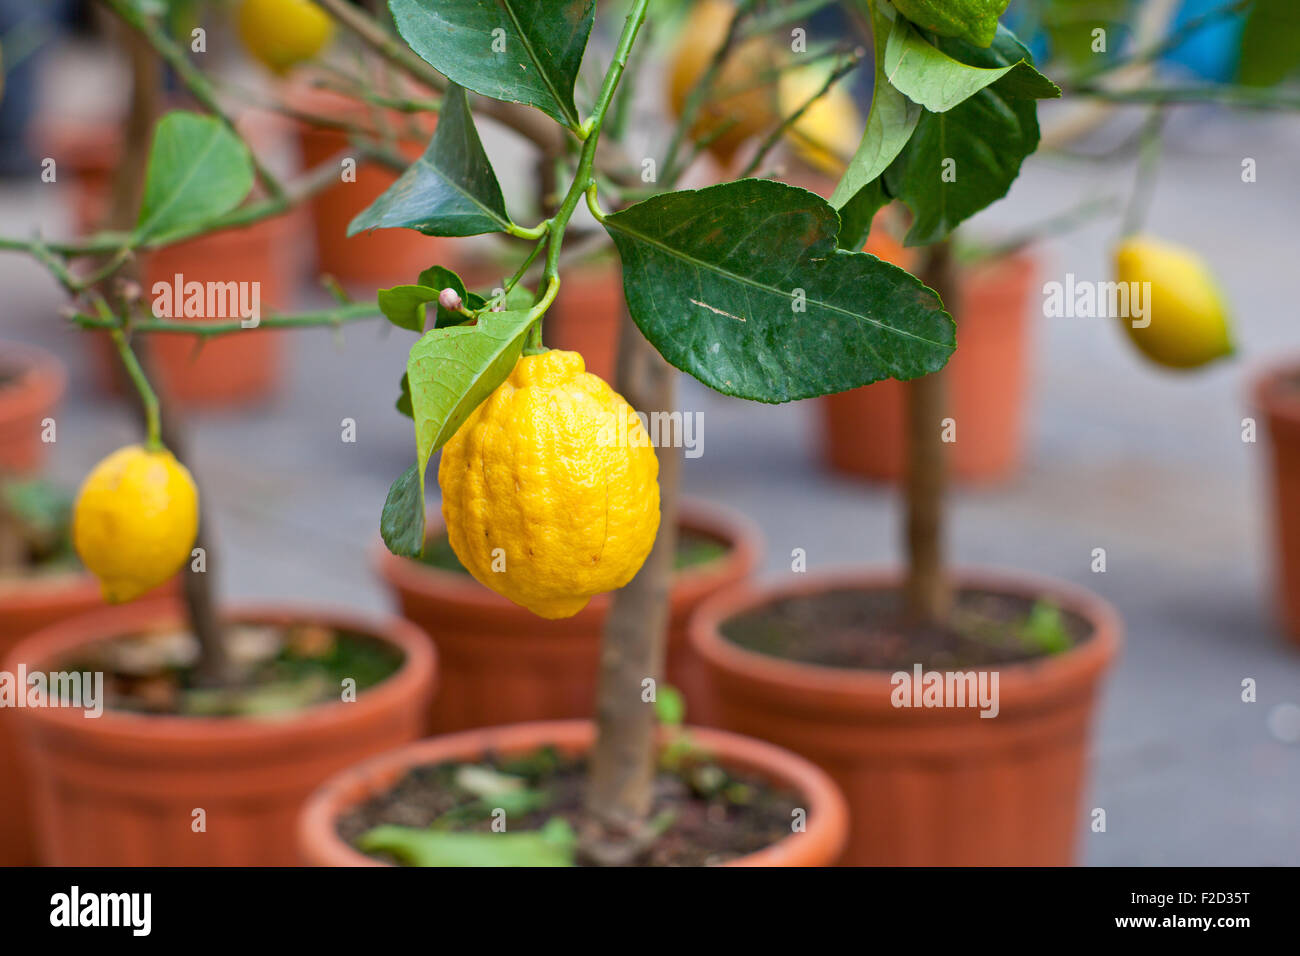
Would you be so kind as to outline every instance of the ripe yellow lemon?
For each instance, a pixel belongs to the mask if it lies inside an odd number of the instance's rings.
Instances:
[[[73,509],[73,542],[85,567],[99,579],[105,599],[112,603],[131,601],[174,575],[190,556],[198,526],[198,492],[189,471],[169,452],[132,445],[120,449],[99,462],[84,480]]]
[[[297,63],[313,58],[329,42],[333,33],[333,21],[327,13],[309,0],[243,0],[238,11],[237,25],[240,38],[248,51],[271,70],[281,74]]]
[[[724,165],[729,164],[743,143],[774,128],[780,121],[775,71],[781,63],[781,49],[765,37],[752,37],[737,44],[730,52],[714,79],[709,96],[698,113],[689,133],[695,141],[709,140],[708,150]],[[716,52],[724,43],[735,8],[731,0],[701,0],[693,8],[682,30],[669,67],[669,100],[674,113],[681,117],[689,96],[703,78]]]
[[[1146,317],[1136,320],[1146,327],[1134,327],[1132,317],[1122,317],[1121,321],[1137,348],[1152,361],[1169,368],[1182,369],[1194,368],[1233,353],[1234,348],[1227,305],[1206,264],[1191,251],[1179,245],[1147,237],[1137,236],[1121,241],[1115,252],[1115,274],[1120,283],[1137,283],[1145,298]]]
[[[471,415],[443,449],[438,476],[442,492],[442,511],[453,550],[470,573],[484,585],[545,619],[576,615],[594,595],[622,587],[636,574],[651,550],[660,519],[657,457],[644,428],[626,401],[597,376],[588,372],[579,353],[553,350],[521,358],[510,376]]]
[[[862,120],[852,97],[841,82],[814,100],[826,80],[824,71],[806,68],[784,72],[779,80],[779,98],[781,115],[788,118],[812,99],[807,109],[791,125],[784,135],[799,157],[819,171],[838,178],[854,155],[862,135]]]

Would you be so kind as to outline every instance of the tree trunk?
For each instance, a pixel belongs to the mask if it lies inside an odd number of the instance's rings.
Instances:
[[[905,384],[907,467],[905,486],[906,504],[906,543],[908,562],[905,590],[906,606],[911,620],[924,624],[935,624],[946,620],[951,609],[952,591],[944,560],[943,525],[947,467],[943,436],[947,405],[947,393],[944,372],[940,371],[914,380]],[[949,244],[945,241],[929,247],[919,278],[939,294],[947,310],[956,317],[959,311],[958,293]]]
[[[154,122],[161,109],[161,65],[148,41],[136,31],[119,22],[118,28],[131,61],[132,92],[119,165],[115,175],[106,229],[127,232],[134,226],[143,194],[144,178]],[[191,629],[201,648],[196,670],[199,683],[209,686],[223,684],[229,677],[228,654],[215,610],[210,577],[206,570],[213,558],[205,537],[206,522],[201,509],[199,533],[193,547],[205,549],[204,573],[193,572],[191,562],[182,569],[184,599]],[[172,404],[160,386],[161,378],[152,372],[148,343],[142,336],[131,343],[158,396],[162,412],[161,428],[163,444],[183,463],[189,464],[189,451],[184,429]],[[110,282],[125,279],[139,281],[138,262],[130,260]],[[109,289],[104,292],[123,316],[135,305]]]
[[[652,788],[656,767],[654,703],[643,698],[646,677],[659,681],[663,678],[669,613],[669,596],[676,545],[678,493],[682,456],[679,448],[659,448],[660,528],[648,559],[632,581],[614,594],[602,641],[596,718],[597,738],[591,757],[586,803],[590,818],[583,834],[582,853],[595,863],[628,864],[645,850],[655,835],[646,823],[652,808]],[[677,374],[646,341],[625,311],[620,334],[617,389],[635,409],[647,412],[674,410]]]

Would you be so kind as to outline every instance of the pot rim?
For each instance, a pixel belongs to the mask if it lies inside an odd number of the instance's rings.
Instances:
[[[437,671],[437,653],[431,641],[415,624],[395,616],[363,614],[346,608],[271,601],[238,602],[227,608],[222,619],[231,622],[311,622],[364,634],[398,647],[406,656],[401,666],[386,679],[358,695],[354,702],[335,701],[314,705],[281,718],[205,717],[142,714],[106,709],[98,718],[87,719],[78,708],[15,708],[16,712],[34,723],[103,738],[146,740],[161,744],[190,742],[197,738],[233,743],[339,730],[386,711],[392,700],[424,692],[421,688],[433,686]],[[29,671],[45,669],[51,660],[76,649],[112,639],[144,623],[182,617],[183,603],[175,598],[155,598],[120,606],[109,606],[60,621],[23,638],[8,652],[0,666],[13,675],[21,662]]]
[[[1300,385],[1300,354],[1292,354],[1286,357],[1256,364],[1246,372],[1249,385],[1249,400],[1256,410],[1278,420],[1300,425],[1300,387],[1288,389],[1283,387],[1283,379],[1291,377]]]
[[[14,419],[48,410],[62,395],[65,390],[68,374],[64,363],[55,355],[42,347],[23,342],[4,339],[0,341],[0,355],[7,365],[13,358],[18,369],[17,379],[0,387],[0,419]]]
[[[877,590],[899,588],[905,571],[894,565],[836,567],[809,574],[794,582],[743,584],[710,597],[693,615],[688,626],[690,647],[710,666],[747,681],[821,699],[850,700],[853,709],[865,712],[893,712],[891,670],[853,670],[783,659],[743,648],[723,637],[719,625],[738,614],[781,599],[844,588]],[[954,585],[1011,594],[1049,594],[1066,610],[1086,618],[1093,626],[1092,638],[1058,655],[965,670],[998,671],[1001,711],[1048,702],[1057,697],[1061,688],[1091,679],[1112,661],[1122,644],[1122,620],[1110,603],[1086,589],[1047,577],[1011,569],[958,567],[950,571]],[[954,709],[934,712],[957,714]]]
[[[764,546],[761,532],[753,521],[738,511],[700,499],[683,497],[679,502],[678,525],[726,541],[729,547],[727,554],[716,561],[677,573],[670,592],[675,599],[695,599],[720,588],[730,581],[748,579],[757,565]],[[522,610],[511,601],[487,588],[471,576],[421,564],[415,559],[396,556],[381,541],[372,548],[372,565],[376,573],[396,591],[427,594],[439,601],[484,610]],[[607,611],[612,597],[607,593],[594,596],[578,615]],[[430,511],[426,519],[426,539],[446,528],[440,512]]]
[[[346,844],[338,835],[334,825],[342,812],[391,787],[409,768],[449,760],[476,758],[489,751],[512,753],[551,744],[565,750],[582,752],[593,745],[596,733],[595,723],[587,720],[529,722],[469,730],[421,740],[368,759],[327,779],[308,799],[298,817],[298,839],[301,857],[321,866],[387,866]],[[809,824],[805,832],[792,834],[761,850],[721,865],[726,866],[805,866],[808,859],[837,860],[848,835],[848,806],[838,787],[824,771],[801,756],[767,742],[716,729],[688,727],[691,737],[715,753],[721,764],[754,772],[774,783],[796,790],[807,805]]]

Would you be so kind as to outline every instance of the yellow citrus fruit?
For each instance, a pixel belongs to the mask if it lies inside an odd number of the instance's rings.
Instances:
[[[442,493],[442,511],[453,550],[470,573],[484,585],[545,619],[576,615],[594,595],[622,587],[636,574],[651,550],[660,519],[657,457],[645,430],[627,402],[599,377],[587,372],[580,353],[552,350],[521,358],[509,378],[477,408],[444,447],[438,475]]]
[[[714,78],[710,95],[701,107],[689,132],[695,141],[709,140],[708,150],[724,164],[729,164],[743,143],[774,128],[780,122],[775,71],[781,63],[781,49],[765,37],[753,37],[740,42],[732,49]],[[669,67],[669,100],[674,113],[679,116],[683,113],[687,99],[703,78],[716,52],[724,43],[735,8],[731,0],[703,0],[694,6],[682,30]]]
[[[784,134],[798,156],[814,168],[829,175],[839,177],[857,149],[861,138],[862,126],[860,115],[850,93],[839,83],[813,101],[826,82],[824,71],[808,68],[783,72],[779,82],[779,100],[782,117],[790,117],[804,104],[812,100],[808,107]]]
[[[1231,354],[1234,348],[1227,305],[1206,264],[1191,251],[1179,245],[1147,237],[1136,236],[1122,241],[1115,251],[1115,274],[1120,283],[1139,283],[1135,287],[1144,298],[1147,315],[1136,320],[1141,327],[1134,327],[1134,317],[1122,317],[1121,321],[1139,350],[1156,364],[1177,369],[1191,369]]]
[[[75,548],[85,566],[99,579],[105,599],[113,603],[130,601],[173,576],[190,556],[198,526],[198,491],[189,472],[170,452],[131,445],[120,449],[100,461],[84,480],[74,506],[73,537]]]
[[[243,0],[239,8],[237,25],[240,38],[249,52],[271,70],[281,74],[297,63],[313,58],[329,42],[333,33],[333,21],[327,13],[309,0]]]

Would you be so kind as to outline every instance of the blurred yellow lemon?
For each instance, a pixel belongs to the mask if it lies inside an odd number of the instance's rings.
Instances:
[[[133,445],[118,450],[99,462],[84,480],[74,506],[73,537],[75,548],[86,568],[99,579],[105,599],[113,604],[132,600],[173,576],[190,556],[198,526],[198,492],[189,472],[169,451]]]
[[[831,89],[813,101],[785,133],[785,137],[799,157],[819,171],[838,178],[857,149],[862,134],[862,120],[852,97],[841,83],[836,83]],[[783,73],[779,82],[779,103],[782,117],[788,117],[819,93],[827,78],[825,69],[804,68]]]
[[[439,469],[443,513],[451,546],[466,569],[484,585],[545,619],[576,615],[594,595],[625,586],[642,566],[653,545],[660,519],[657,456],[642,425],[626,401],[597,376],[587,372],[580,353],[552,350],[520,359],[509,378],[478,407],[444,447]]]
[[[776,72],[782,61],[781,48],[764,37],[753,37],[735,44],[715,77],[709,96],[700,109],[689,133],[696,142],[708,141],[708,149],[723,165],[729,165],[741,145],[750,139],[774,128],[779,121]],[[701,0],[693,8],[682,30],[669,66],[669,100],[674,113],[681,117],[689,96],[703,78],[716,52],[724,42],[736,7],[730,0]]]
[[[243,0],[238,11],[237,25],[240,38],[248,51],[271,70],[281,74],[297,63],[313,58],[329,42],[333,33],[333,21],[327,13],[309,0]]]
[[[1115,252],[1115,274],[1120,283],[1137,283],[1145,302],[1146,314],[1134,324],[1133,317],[1122,317],[1121,321],[1138,349],[1152,361],[1166,367],[1178,369],[1195,368],[1232,353],[1234,349],[1227,305],[1206,264],[1191,251],[1179,245],[1148,237],[1135,236],[1121,242]]]

